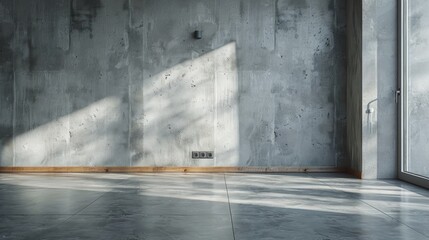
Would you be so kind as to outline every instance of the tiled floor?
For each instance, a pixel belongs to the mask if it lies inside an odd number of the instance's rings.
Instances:
[[[178,239],[189,240],[210,239],[223,240],[234,239],[239,240],[282,239],[386,239],[429,239],[429,191],[398,181],[363,181],[338,174],[138,174],[131,175],[119,174],[0,174],[0,239],[157,239]]]

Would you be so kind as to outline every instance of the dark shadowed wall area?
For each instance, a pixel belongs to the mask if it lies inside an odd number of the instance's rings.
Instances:
[[[362,172],[362,117],[363,113],[362,106],[362,0],[348,0],[347,9],[347,56],[348,60],[347,73],[347,157],[349,160],[351,169],[357,172]]]
[[[346,109],[346,31],[346,1],[337,0],[75,0],[0,0],[0,166],[310,166],[347,166],[345,159]],[[208,150],[215,151],[215,158],[211,160],[196,160],[191,158],[191,151]],[[192,33],[196,30],[202,30],[202,39],[194,39]]]

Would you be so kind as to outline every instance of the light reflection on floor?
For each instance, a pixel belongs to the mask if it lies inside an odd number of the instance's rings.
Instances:
[[[7,239],[429,239],[429,191],[398,181],[363,181],[339,174],[0,174],[0,239]]]

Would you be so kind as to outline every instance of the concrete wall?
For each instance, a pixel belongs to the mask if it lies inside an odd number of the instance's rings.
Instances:
[[[359,173],[364,178],[395,178],[397,167],[397,148],[396,144],[397,128],[397,112],[395,100],[395,92],[397,85],[397,2],[390,0],[348,0],[348,22],[348,41],[347,115],[347,152],[352,170]]]
[[[14,113],[13,109],[14,91],[13,56],[14,21],[12,8],[13,6],[12,1],[4,1],[2,0],[0,6],[0,153],[5,152],[4,146],[8,146],[9,150],[11,147],[11,141],[13,134],[13,119]],[[10,159],[5,159],[1,158],[6,164],[10,164]]]
[[[378,107],[377,103],[378,99],[377,93],[378,83],[377,73],[378,69],[377,61],[378,57],[377,52],[378,47],[377,28],[377,4],[376,0],[362,0],[362,84],[362,104],[361,108],[362,118],[362,178],[373,178],[377,173],[377,158],[378,146],[377,142],[378,138]]]
[[[348,166],[345,160],[346,88],[345,43],[346,3],[339,0],[188,0],[184,1],[150,0],[46,0],[36,1],[14,0],[0,0],[1,93],[0,102],[0,166],[266,166]],[[191,150],[215,150],[215,160],[192,160]],[[196,30],[203,30],[202,40],[194,40],[191,33]]]
[[[377,29],[376,27],[378,47],[377,48],[377,106],[378,110],[377,117],[377,178],[396,178],[397,174],[397,122],[398,117],[397,106],[395,99],[395,92],[398,86],[397,82],[398,80],[398,25],[398,1],[392,0],[376,0],[377,18]]]

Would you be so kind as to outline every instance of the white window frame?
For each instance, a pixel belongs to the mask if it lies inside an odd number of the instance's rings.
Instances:
[[[429,188],[429,178],[406,171],[409,157],[408,152],[408,110],[407,106],[408,100],[408,0],[398,0],[399,12],[398,10],[399,20],[398,24],[399,40],[399,59],[398,63],[399,67],[399,76],[398,80],[399,92],[398,113],[399,111],[398,138],[399,145],[398,150],[398,175],[399,179],[427,188]]]

